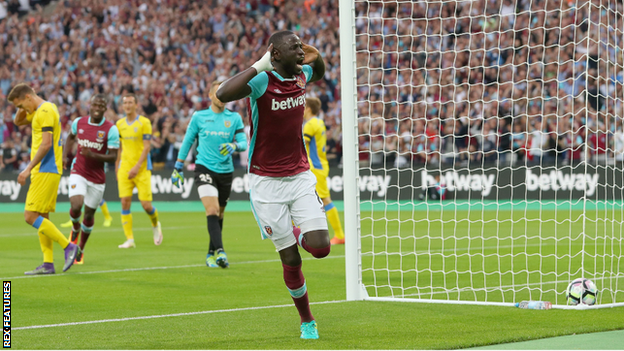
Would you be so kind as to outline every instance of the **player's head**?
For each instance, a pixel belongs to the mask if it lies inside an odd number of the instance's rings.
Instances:
[[[318,116],[320,112],[321,106],[321,100],[315,97],[308,97],[310,98],[306,98],[306,106],[304,112],[304,118],[308,119],[314,116]]]
[[[305,56],[302,46],[303,45],[300,38],[293,31],[279,31],[272,35],[269,40],[269,45],[273,44],[273,48],[271,54],[273,64],[276,68],[280,67],[289,75],[293,75],[300,74],[302,70],[302,66]]]
[[[93,119],[98,121],[102,119],[107,109],[108,99],[104,94],[96,94],[91,98],[90,111],[90,115]]]
[[[132,93],[127,93],[123,95],[122,103],[122,107],[124,111],[127,115],[131,114],[135,114],[138,106],[138,100],[136,95]]]
[[[32,113],[37,110],[38,105],[36,99],[37,96],[33,88],[28,85],[24,83],[20,83],[13,87],[6,99],[18,108],[24,109],[28,113]]]
[[[211,99],[213,106],[214,104],[217,108],[222,109],[225,107],[225,104],[218,99],[216,95],[216,91],[217,91],[222,82],[220,81],[216,81],[211,84],[211,86],[209,92],[209,98]]]

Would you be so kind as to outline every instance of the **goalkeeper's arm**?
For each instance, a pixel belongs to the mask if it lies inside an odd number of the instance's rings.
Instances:
[[[271,44],[266,52],[262,57],[262,58],[255,63],[249,68],[239,73],[222,83],[217,90],[216,95],[219,100],[224,103],[241,99],[250,95],[252,91],[247,83],[260,73],[265,71],[269,71],[273,69],[271,62],[271,52],[273,45]]]

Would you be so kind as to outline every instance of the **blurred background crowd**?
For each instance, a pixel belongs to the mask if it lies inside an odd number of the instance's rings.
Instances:
[[[375,166],[415,167],[425,163],[432,165],[534,164],[582,162],[610,162],[624,158],[623,107],[623,5],[621,0],[601,0],[608,5],[599,8],[600,0],[562,0],[368,1],[356,0],[356,59],[360,161]],[[213,81],[227,78],[248,67],[263,54],[270,34],[288,28],[301,37],[302,41],[318,48],[328,66],[324,79],[308,87],[308,95],[321,98],[323,118],[327,126],[329,165],[340,165],[342,152],[338,2],[327,0],[202,0],[72,0],[58,1],[0,0],[0,140],[2,144],[2,170],[17,171],[27,163],[30,141],[30,127],[18,128],[11,123],[15,110],[5,99],[12,85],[28,81],[42,97],[58,105],[66,136],[73,118],[88,115],[89,98],[95,93],[106,93],[110,101],[107,118],[114,121],[122,117],[121,98],[125,92],[137,93],[142,112],[153,124],[152,157],[155,167],[172,167],[192,113],[209,107],[208,89]],[[242,100],[226,106],[240,113],[248,125],[246,101]],[[236,156],[235,166],[245,167],[247,159],[245,154]]]

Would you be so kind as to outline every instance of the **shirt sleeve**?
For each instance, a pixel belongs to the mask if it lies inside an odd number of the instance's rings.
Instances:
[[[42,106],[38,112],[36,116],[40,121],[41,129],[42,132],[54,132],[55,119],[50,107],[51,106]]]
[[[77,117],[79,118],[75,118],[71,125],[71,134],[73,135],[77,135],[77,129],[78,121],[79,121],[81,117]]]
[[[248,147],[246,134],[244,128],[244,127],[241,116],[237,113],[236,115],[237,119],[237,123],[235,135],[235,139],[237,147],[237,151],[245,151]]]
[[[196,114],[194,113],[189,124],[186,132],[181,146],[179,150],[177,158],[183,160],[185,160],[188,155],[189,151],[196,139],[198,134],[198,130]]]
[[[311,119],[305,123],[303,130],[304,138],[306,143],[309,143],[313,137],[315,133],[315,127],[313,124],[313,120]]]
[[[306,78],[306,83],[311,81],[310,80],[312,79],[313,75],[313,68],[309,65],[303,65],[302,68],[304,74]]]
[[[119,149],[119,142],[120,144],[119,137],[119,132],[116,126],[114,124],[109,130],[108,134],[107,147],[110,149]]]
[[[143,140],[150,140],[152,136],[152,128],[151,121],[147,118],[144,117],[143,130]]]
[[[250,93],[249,97],[256,99],[260,97],[265,93],[268,86],[268,76],[266,72],[262,72],[257,75],[246,84],[251,88],[252,92]]]

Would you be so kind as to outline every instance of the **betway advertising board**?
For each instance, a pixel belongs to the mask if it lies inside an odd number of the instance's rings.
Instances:
[[[419,195],[429,186],[435,186],[438,182],[447,189],[446,199],[500,200],[547,199],[578,199],[584,196],[591,199],[606,200],[618,200],[623,198],[624,173],[621,168],[582,165],[575,167],[562,167],[498,169],[441,169],[361,170],[359,185],[361,200],[386,200],[393,201],[418,199]],[[152,173],[152,193],[155,201],[193,201],[198,199],[193,172],[184,172],[187,177],[182,189],[171,185],[170,171],[157,171]],[[28,186],[22,188],[17,182],[17,174],[2,172],[0,176],[0,202],[24,202]],[[249,186],[248,175],[241,169],[235,171],[230,200],[248,200]],[[341,169],[335,168],[330,171],[327,182],[333,200],[342,200],[344,183],[349,180],[343,179]],[[109,171],[104,198],[109,201],[118,199],[117,186],[114,174]],[[64,174],[61,180],[58,191],[58,202],[68,201],[68,174]]]

